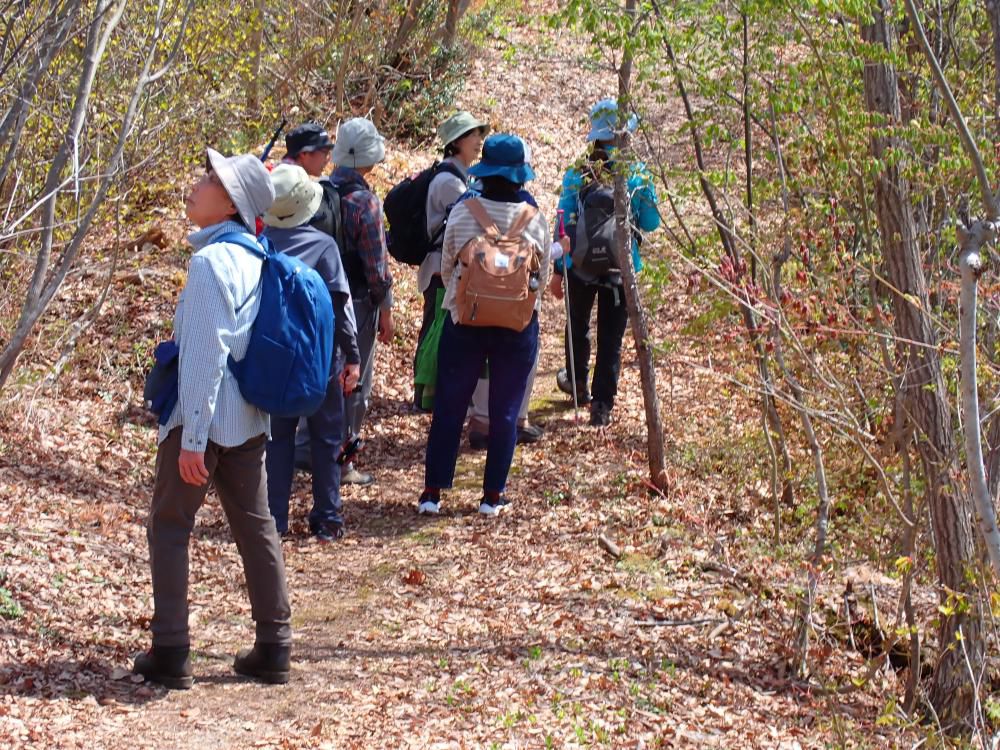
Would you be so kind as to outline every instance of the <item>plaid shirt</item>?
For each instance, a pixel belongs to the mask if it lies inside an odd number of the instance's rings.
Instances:
[[[337,167],[331,175],[331,181],[337,185],[356,185],[360,188],[343,198],[341,204],[346,250],[357,253],[364,271],[365,279],[372,302],[385,310],[392,306],[391,288],[393,280],[389,269],[381,201],[371,190],[365,179],[356,170],[345,167]]]

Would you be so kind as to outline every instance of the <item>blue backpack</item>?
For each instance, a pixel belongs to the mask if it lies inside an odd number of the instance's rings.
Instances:
[[[246,354],[239,362],[230,355],[228,365],[236,379],[242,396],[250,403],[276,417],[308,416],[316,412],[326,398],[334,345],[334,313],[329,290],[320,275],[301,261],[285,254],[275,252],[266,237],[256,241],[248,234],[232,232],[219,236],[216,241],[237,244],[263,259],[260,288],[260,307],[253,325]]]

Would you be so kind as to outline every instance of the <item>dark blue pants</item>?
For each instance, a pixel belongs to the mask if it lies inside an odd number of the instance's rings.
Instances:
[[[326,399],[317,412],[308,418],[312,464],[313,508],[308,516],[311,531],[326,523],[343,523],[341,499],[340,495],[341,467],[336,461],[342,445],[344,432],[344,395],[339,380],[343,363],[338,363],[328,386]],[[287,531],[289,502],[294,471],[295,435],[298,418],[271,418],[271,439],[267,444],[266,461],[269,509],[280,534]]]
[[[474,327],[454,324],[450,315],[446,319],[440,342],[434,413],[428,439],[425,462],[425,487],[445,489],[452,486],[459,447],[466,413],[484,364],[489,363],[489,408],[490,422],[487,454],[483,487],[484,491],[504,492],[516,442],[518,413],[539,346],[539,328],[536,314],[523,332],[497,327]]]

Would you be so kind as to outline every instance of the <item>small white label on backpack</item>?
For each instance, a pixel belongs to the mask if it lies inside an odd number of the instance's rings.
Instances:
[[[510,258],[502,253],[498,252],[495,257],[495,266],[499,269],[505,269],[509,267],[510,263]]]

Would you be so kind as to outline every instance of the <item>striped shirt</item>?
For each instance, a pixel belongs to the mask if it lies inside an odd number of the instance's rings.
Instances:
[[[260,304],[259,289],[262,260],[239,245],[212,240],[226,232],[247,232],[241,224],[228,221],[196,231],[187,238],[196,251],[191,260],[187,282],[180,296],[174,318],[174,338],[179,347],[178,401],[168,422],[159,431],[160,443],[175,427],[182,426],[182,449],[203,452],[209,441],[224,447],[237,446],[262,433],[269,434],[269,416],[244,400],[227,363],[230,353],[236,361],[245,357],[252,326]]]
[[[458,257],[460,250],[470,240],[485,233],[462,202],[454,207],[449,215],[442,250],[441,276],[446,290],[443,307],[451,312],[453,321],[457,324],[459,320],[456,296],[461,273]],[[525,231],[524,236],[536,245],[541,256],[539,291],[535,305],[535,310],[540,310],[542,293],[546,286],[551,271],[550,260],[551,247],[548,238],[548,227],[541,212],[537,212]],[[480,198],[480,202],[497,225],[501,232],[506,232],[524,208],[528,206],[526,202],[513,203]]]

